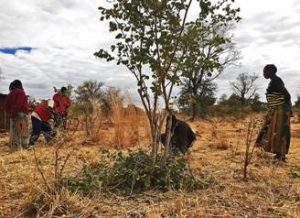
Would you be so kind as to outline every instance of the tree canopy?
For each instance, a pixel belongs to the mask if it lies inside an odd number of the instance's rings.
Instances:
[[[146,112],[150,123],[153,143],[157,145],[157,139],[162,122],[158,113],[159,97],[163,99],[165,110],[170,113],[169,103],[174,86],[180,84],[184,74],[190,72],[185,68],[191,64],[190,56],[199,57],[205,56],[204,51],[198,46],[200,42],[205,43],[212,43],[209,39],[204,40],[200,37],[208,30],[210,37],[212,30],[210,26],[216,27],[219,26],[226,27],[241,19],[238,15],[239,9],[232,6],[233,0],[224,0],[213,3],[207,0],[116,0],[109,8],[99,7],[101,14],[100,20],[108,22],[110,32],[114,33],[116,42],[112,43],[109,50],[101,49],[94,54],[98,57],[106,59],[108,61],[114,61],[127,67],[129,71],[133,74],[137,82],[137,89]],[[210,56],[201,64],[205,64],[206,68],[212,70],[219,66],[218,62],[219,58],[214,56]],[[199,12],[192,20],[187,19],[191,8],[192,3],[195,3]],[[216,35],[213,39],[213,44],[223,44],[225,39]]]

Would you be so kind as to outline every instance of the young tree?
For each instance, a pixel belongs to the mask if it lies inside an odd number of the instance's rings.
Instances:
[[[104,84],[101,82],[89,80],[84,82],[80,85],[79,85],[75,91],[76,95],[76,100],[81,101],[85,101],[89,99],[99,99],[103,98],[104,94],[104,92],[102,89]]]
[[[256,94],[249,100],[249,104],[251,107],[252,111],[257,112],[263,111],[266,110],[267,106],[265,105],[267,104],[260,101],[260,97],[258,93],[254,93]]]
[[[121,91],[119,88],[113,87],[108,87],[105,92],[104,95],[101,99],[101,109],[103,114],[107,116],[110,115],[113,110],[114,105],[113,104],[117,99],[122,106],[125,98],[121,95]]]
[[[187,50],[187,58],[182,63],[183,76],[190,81],[192,97],[197,98],[197,93],[201,92],[201,89],[205,87],[204,83],[210,82],[217,78],[223,71],[227,67],[235,63],[239,59],[239,54],[232,41],[232,35],[229,34],[233,26],[234,22],[238,22],[240,18],[235,16],[231,17],[231,20],[224,19],[219,19],[218,15],[212,14],[209,23],[206,19],[195,21],[200,23],[203,25],[196,25],[192,24],[187,27],[186,35],[187,41],[182,44],[183,50]],[[198,112],[199,107],[195,100],[191,106],[192,110],[192,120],[194,120],[199,111]]]
[[[195,111],[192,106],[196,106],[197,116],[199,115],[203,116],[207,115],[208,109],[211,106],[216,102],[216,98],[215,93],[217,88],[216,84],[210,81],[211,80],[204,81],[195,94],[193,91],[193,85],[192,85],[190,80],[185,80],[182,88],[180,94],[178,101],[179,107],[181,110],[190,112],[194,113]]]
[[[226,94],[222,94],[219,99],[217,103],[219,105],[225,104],[225,103],[227,100],[228,96]]]
[[[242,74],[239,74],[235,81],[230,83],[235,95],[238,96],[241,104],[241,106],[245,106],[245,105],[249,99],[253,98],[256,94],[257,90],[257,85],[256,87],[255,82],[258,78],[258,77],[254,72],[252,75],[244,73],[240,73]]]
[[[84,115],[86,132],[87,136],[90,136],[91,134],[90,126],[93,121],[92,118],[92,113],[94,113],[99,114],[100,112],[100,108],[95,108],[95,104],[100,104],[102,98],[104,98],[104,91],[102,90],[103,84],[103,83],[96,81],[89,80],[84,82],[80,85],[74,91],[76,95],[75,98],[76,102],[75,102],[72,107],[74,113]],[[94,111],[95,109],[99,111]]]
[[[137,82],[138,90],[141,100],[149,120],[152,134],[152,150],[153,160],[155,160],[158,149],[158,140],[164,116],[160,117],[158,112],[159,106],[159,97],[163,99],[165,111],[171,113],[169,103],[174,86],[180,83],[181,64],[187,57],[187,52],[182,50],[182,43],[189,41],[184,33],[186,26],[202,26],[201,21],[210,21],[213,16],[215,20],[230,21],[236,18],[237,9],[232,9],[230,2],[234,1],[226,0],[213,4],[208,0],[196,0],[199,10],[198,16],[194,21],[187,22],[187,17],[193,0],[118,0],[109,8],[99,7],[101,14],[100,21],[104,20],[109,21],[109,30],[115,33],[116,42],[111,45],[110,51],[102,49],[95,53],[97,57],[106,59],[108,61],[115,60],[117,64],[125,65],[134,76]],[[166,141],[165,158],[168,156],[169,144],[171,136],[170,132],[171,126],[171,119],[169,119]],[[196,37],[191,40],[198,40]]]

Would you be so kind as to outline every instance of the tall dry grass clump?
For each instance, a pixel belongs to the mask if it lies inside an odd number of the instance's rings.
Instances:
[[[125,145],[125,130],[130,127],[126,127],[125,123],[124,110],[121,98],[120,97],[117,93],[112,90],[108,90],[107,93],[110,105],[110,111],[111,109],[110,117],[111,115],[111,120],[114,126],[114,130],[113,143],[115,148],[120,149],[124,147]]]
[[[139,140],[141,135],[139,125],[140,127],[140,121],[139,116],[138,109],[135,105],[131,104],[129,104],[125,110],[125,116],[127,120],[128,126],[130,126],[130,128],[128,130],[126,139],[128,144],[134,146],[139,145]]]
[[[110,105],[110,112],[111,120],[113,124],[114,128],[114,132],[112,142],[116,148],[121,149],[121,148],[137,146],[140,145],[140,139],[150,139],[150,128],[144,111],[135,106],[132,102],[131,97],[129,93],[125,93],[124,97],[113,91],[108,90],[108,93]],[[127,103],[127,107],[123,107],[123,99],[125,99]]]
[[[141,109],[132,104],[131,98],[128,92],[123,95],[121,95],[119,90],[114,88],[108,88],[102,98],[91,98],[81,101],[76,102],[71,106],[69,115],[70,121],[68,127],[75,131],[80,130],[83,135],[82,137],[84,138],[82,143],[87,144],[99,144],[99,142],[103,145],[109,146],[118,149],[140,145],[141,140],[145,141],[150,139],[150,127],[145,112]],[[124,107],[124,103],[126,100],[127,107]]]
[[[96,141],[99,142],[101,138],[100,131],[102,124],[101,102],[99,100],[93,99],[91,101],[92,112],[89,117],[89,136],[92,141]]]

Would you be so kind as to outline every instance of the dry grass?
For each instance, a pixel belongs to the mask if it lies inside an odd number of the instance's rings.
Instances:
[[[226,139],[230,147],[220,150],[208,145],[219,141],[213,138],[211,123],[207,121],[195,121],[190,125],[201,135],[193,147],[189,159],[190,165],[195,176],[202,178],[208,178],[215,184],[211,188],[195,191],[191,193],[184,193],[171,191],[164,193],[152,191],[139,196],[123,197],[112,195],[98,195],[88,199],[61,189],[60,195],[50,194],[46,191],[40,174],[37,169],[36,162],[32,151],[15,152],[11,153],[7,145],[8,135],[0,135],[0,217],[26,217],[35,212],[35,207],[40,209],[39,215],[43,217],[69,217],[221,217],[300,217],[300,179],[291,177],[290,173],[296,166],[300,167],[300,144],[299,124],[292,123],[292,143],[287,163],[274,163],[271,155],[258,150],[254,151],[252,162],[248,167],[248,181],[243,180],[243,169],[246,131],[244,122],[238,120],[233,123],[227,120],[218,121],[218,127],[216,131],[216,137]],[[103,147],[108,148],[102,140],[98,143],[82,146],[84,134],[77,131],[74,136],[69,133],[65,134],[51,146],[44,146],[43,139],[37,144],[36,151],[39,165],[43,171],[47,180],[51,185],[54,180],[55,152],[58,145],[63,144],[59,152],[59,160],[61,165],[74,146],[77,148],[70,157],[63,175],[76,175],[84,164],[90,164],[101,159],[100,151]],[[139,119],[138,132],[140,146],[148,147],[148,140],[144,139],[145,133],[140,122],[144,122],[144,117]],[[102,134],[114,136],[114,128],[101,129]]]
[[[125,130],[127,129],[125,124],[124,109],[121,100],[118,95],[117,95],[113,92],[108,93],[110,101],[111,107],[111,119],[114,125],[114,138],[113,143],[115,148],[120,149],[124,147],[125,135]]]
[[[146,114],[133,104],[131,104],[131,98],[128,92],[125,96],[126,100],[128,104],[125,109],[120,98],[115,92],[109,93],[110,97],[111,109],[111,119],[113,123],[114,127],[114,134],[112,143],[113,143],[115,148],[120,149],[138,146],[140,146],[140,138],[145,138],[149,140],[150,138],[149,132],[150,132],[146,119]]]

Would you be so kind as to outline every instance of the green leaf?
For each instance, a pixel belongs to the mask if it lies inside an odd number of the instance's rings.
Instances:
[[[109,31],[112,32],[117,30],[117,24],[114,22],[110,21],[109,24]]]
[[[125,41],[127,43],[131,42],[133,40],[130,38],[126,38]]]
[[[118,39],[119,39],[123,36],[122,33],[118,33],[120,34],[117,34],[115,38]]]
[[[130,30],[130,26],[128,26],[124,28],[124,31],[127,32]]]

